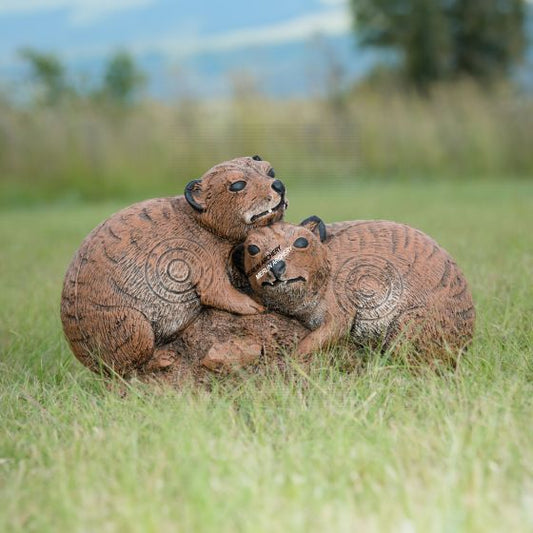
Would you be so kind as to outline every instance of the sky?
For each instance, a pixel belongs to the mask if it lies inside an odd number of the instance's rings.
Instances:
[[[350,32],[350,18],[345,0],[271,0],[267,2],[236,0],[229,2],[212,1],[154,0],[0,0],[0,61],[4,64],[13,60],[17,49],[23,46],[30,46],[61,53],[65,57],[92,57],[108,53],[111,48],[125,47],[137,53],[161,52],[176,57],[223,49],[236,49],[252,45],[269,45],[303,40],[317,32],[327,35],[341,35]]]
[[[319,53],[333,53],[351,78],[366,71],[373,63],[376,55],[368,51],[356,51],[348,0],[236,0],[228,1],[206,0],[0,0],[0,76],[15,77],[20,74],[21,64],[16,52],[24,46],[58,54],[74,71],[92,76],[101,68],[106,57],[117,49],[127,49],[137,57],[152,79],[151,92],[160,95],[169,93],[167,73],[178,68],[187,73],[193,86],[208,88],[214,93],[227,91],[228,73],[242,68],[263,79],[268,92],[301,92],[306,83],[304,79]],[[313,51],[309,44],[318,34],[330,50]]]
[[[164,81],[165,73],[179,68],[189,76],[191,84],[219,92],[227,91],[228,74],[241,68],[269,79],[284,80],[267,88],[267,92],[301,91],[306,68],[304,55],[309,52],[308,42],[317,34],[330,41],[345,62],[353,48],[352,21],[346,0],[276,0],[262,1],[234,0],[230,2],[209,0],[0,0],[0,75],[16,78],[23,66],[16,52],[25,46],[57,54],[72,70],[94,76],[105,60],[115,50],[126,49],[135,55],[152,80],[151,92],[169,93]],[[369,60],[363,58],[362,65]],[[256,67],[262,61],[261,69]]]

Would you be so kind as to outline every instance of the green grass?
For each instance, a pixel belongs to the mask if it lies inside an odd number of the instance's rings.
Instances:
[[[13,109],[0,102],[0,205],[38,203],[44,199],[69,201],[122,199],[127,196],[169,195],[203,173],[215,163],[237,156],[259,154],[271,161],[281,177],[289,176],[302,185],[319,184],[327,180],[348,183],[376,178],[405,182],[417,177],[427,181],[472,179],[483,181],[499,178],[531,179],[533,175],[533,153],[531,149],[533,134],[533,99],[505,87],[486,92],[471,84],[458,83],[435,88],[429,98],[373,87],[361,88],[340,100],[311,99],[298,101],[269,100],[258,95],[226,102],[180,102],[170,105],[144,103],[129,110],[110,108],[86,102],[49,108]]]
[[[125,398],[107,389],[101,379],[82,368],[69,352],[61,332],[58,309],[61,281],[69,259],[85,233],[121,204],[69,205],[7,210],[0,214],[2,245],[0,307],[1,324],[0,401],[0,531],[157,531],[423,531],[531,531],[533,527],[533,302],[532,271],[533,184],[510,180],[500,183],[369,184],[308,190],[290,186],[289,219],[295,221],[316,213],[328,221],[361,218],[388,218],[413,224],[432,235],[454,255],[470,280],[478,310],[477,336],[471,351],[453,374],[413,373],[403,364],[370,357],[358,373],[345,373],[322,354],[306,376],[295,369],[286,376],[271,372],[219,384],[213,391],[158,391],[136,384]]]

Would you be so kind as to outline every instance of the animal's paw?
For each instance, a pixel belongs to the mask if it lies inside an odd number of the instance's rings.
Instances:
[[[321,348],[323,343],[322,339],[315,334],[311,333],[304,338],[298,345],[296,351],[296,355],[300,357],[305,357],[310,355],[314,352],[319,351]]]
[[[146,363],[145,369],[149,372],[155,372],[167,369],[169,367],[175,362],[176,358],[176,354],[170,350],[162,349],[156,349],[151,359]]]
[[[265,307],[251,299],[247,299],[246,301],[240,302],[233,306],[232,307],[232,311],[237,314],[244,315],[250,315],[264,313],[265,311]]]

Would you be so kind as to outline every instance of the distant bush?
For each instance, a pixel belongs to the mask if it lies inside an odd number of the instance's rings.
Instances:
[[[143,73],[137,66],[132,56],[124,51],[119,51],[109,58],[106,66],[103,86],[101,90],[101,96],[110,100],[115,104],[123,106],[131,104],[134,100],[141,88],[145,85],[146,77]]]
[[[69,76],[65,65],[60,57],[52,53],[45,53],[33,48],[25,48],[19,51],[19,55],[28,68],[28,80],[30,84],[30,91],[26,98],[28,104],[37,107],[79,104],[89,101],[100,103],[106,102],[117,107],[125,107],[134,103],[147,80],[146,76],[138,66],[133,56],[126,51],[117,51],[107,59],[102,79],[97,80],[96,87],[77,87]]]
[[[56,105],[72,94],[72,89],[67,80],[67,76],[65,67],[59,58],[53,54],[43,53],[30,48],[23,48],[19,54],[21,59],[25,61],[29,68],[29,77],[34,87],[35,92],[32,96],[34,103],[41,105]]]
[[[470,85],[457,85],[433,89],[430,98],[366,89],[357,91],[339,104],[319,100],[285,102],[256,99],[223,104],[187,102],[173,106],[150,104],[121,109],[96,102],[30,110],[13,109],[5,105],[0,111],[0,189],[3,203],[65,199],[137,198],[180,193],[187,181],[198,176],[217,162],[241,155],[258,153],[272,162],[281,177],[290,184],[310,184],[331,181],[357,181],[376,178],[396,180],[417,179],[491,179],[511,176],[529,179],[533,176],[533,101],[506,90],[486,95]]]

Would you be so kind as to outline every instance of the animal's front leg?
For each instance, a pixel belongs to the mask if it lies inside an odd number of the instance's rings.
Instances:
[[[223,282],[219,283],[209,289],[206,294],[200,294],[200,300],[203,305],[216,308],[222,310],[228,311],[235,314],[246,315],[255,314],[264,312],[265,308],[248,296],[235,289],[230,283],[228,279]]]
[[[214,256],[215,263],[213,267],[214,276],[211,283],[203,286],[204,280],[201,278],[198,290],[201,304],[210,307],[236,314],[245,315],[249,315],[261,313],[265,311],[264,307],[245,294],[236,289],[231,283],[228,273],[227,266],[223,260],[224,252]]]
[[[330,317],[317,329],[308,334],[299,344],[297,348],[297,354],[301,356],[306,356],[340,340],[343,336],[348,326],[338,319],[338,317],[334,319]]]

